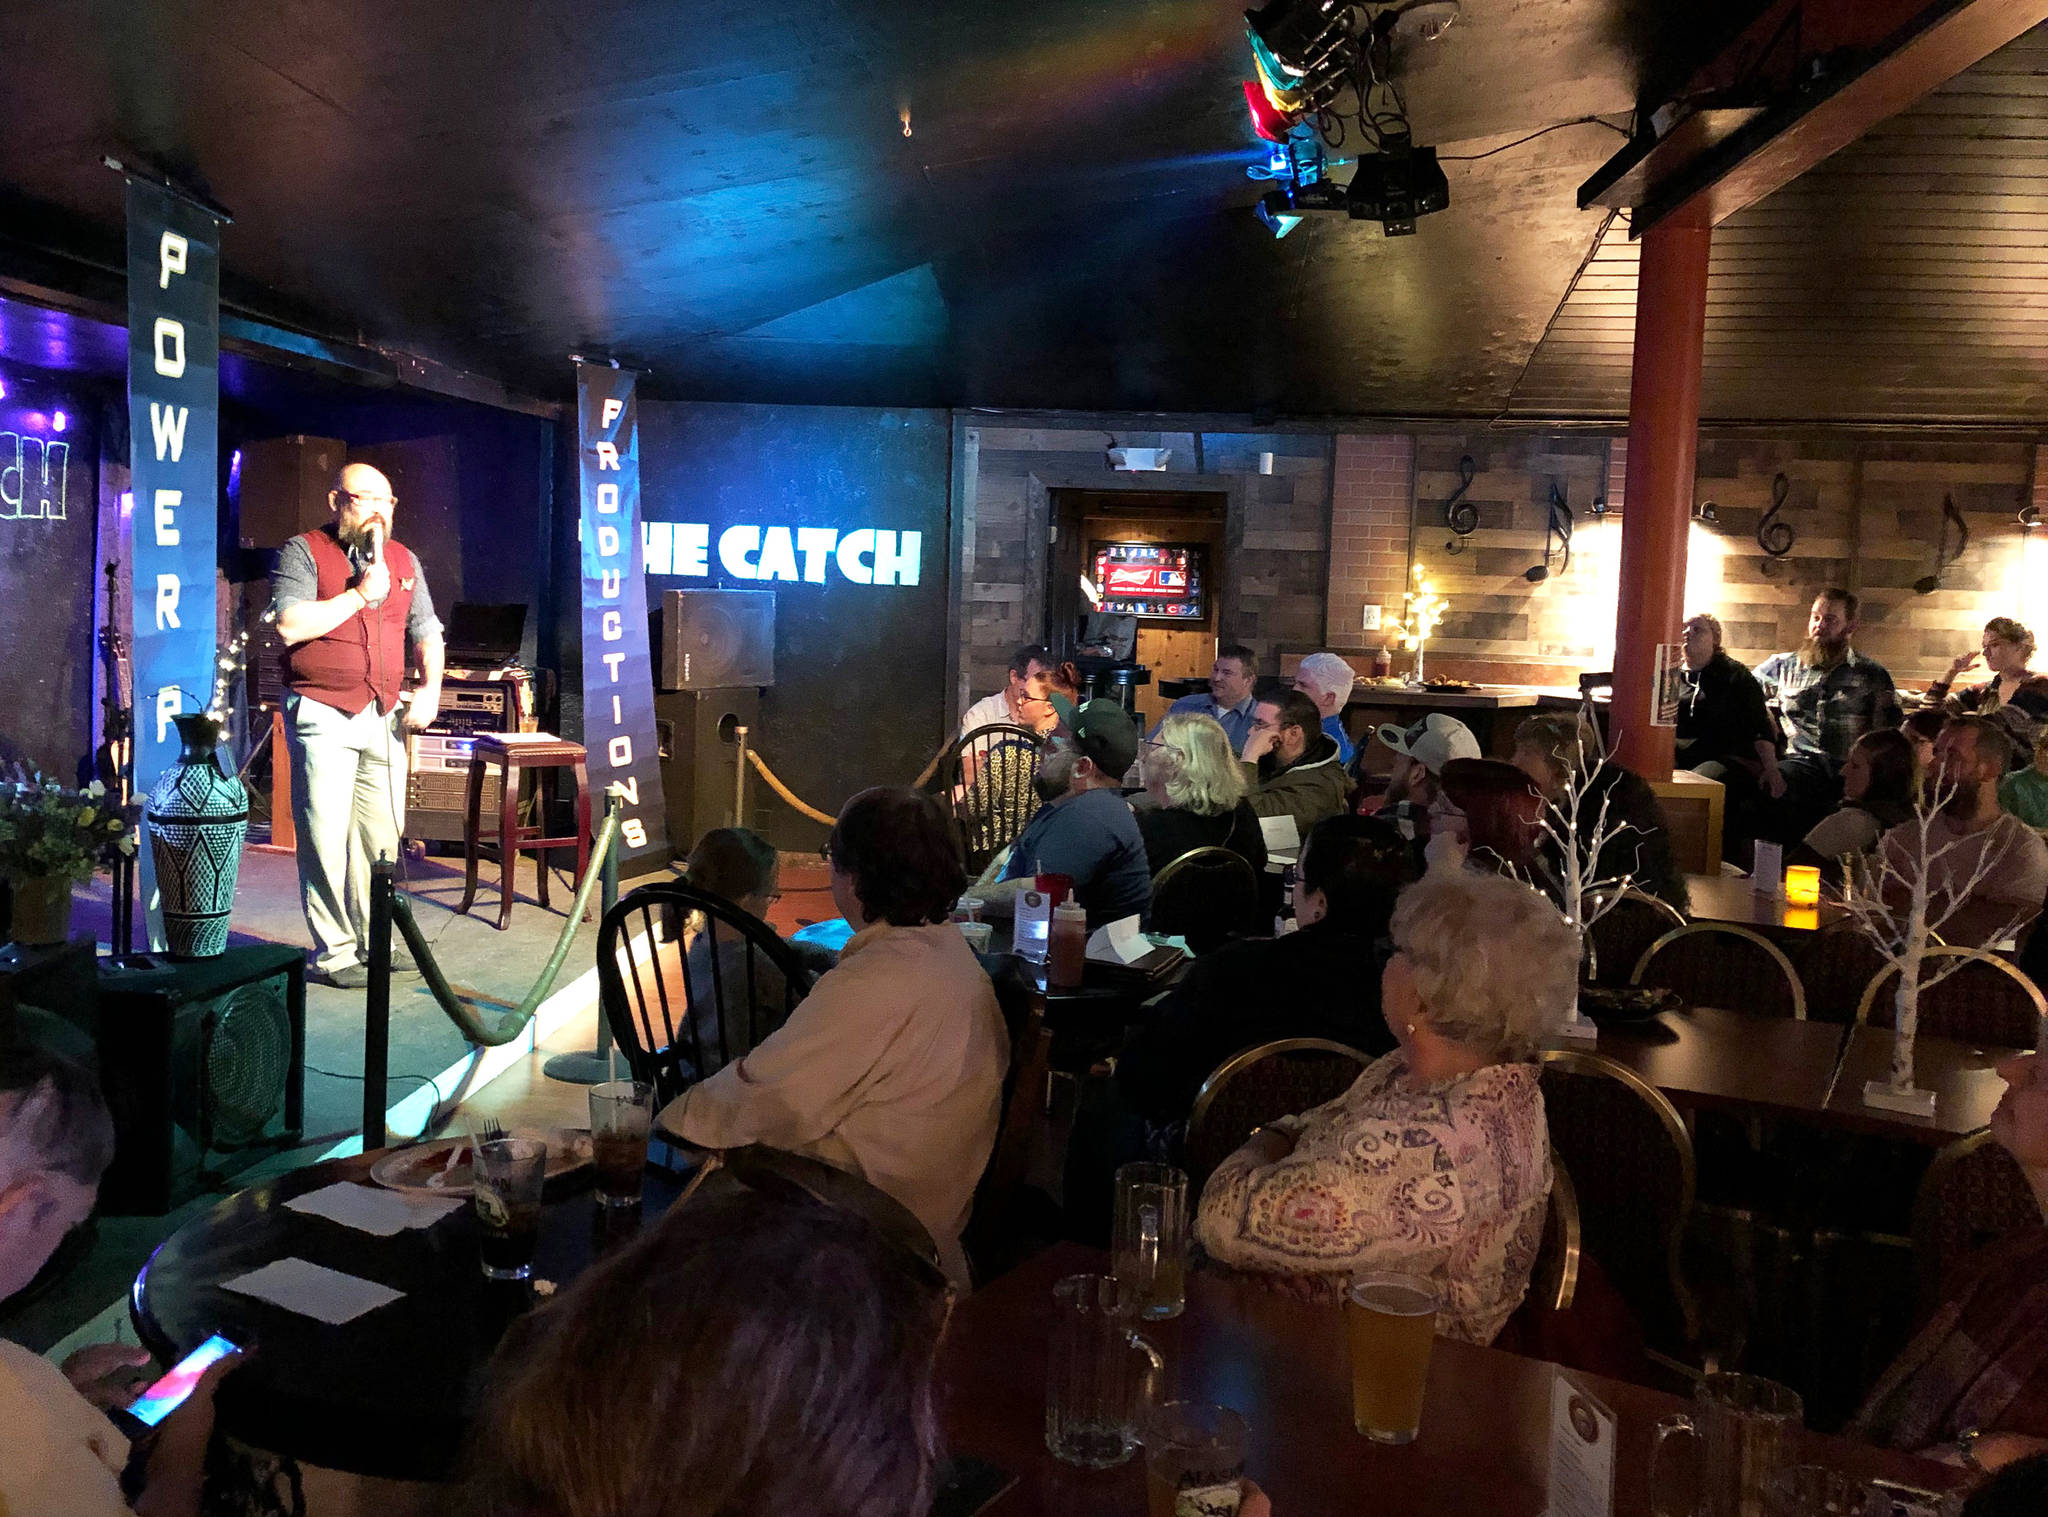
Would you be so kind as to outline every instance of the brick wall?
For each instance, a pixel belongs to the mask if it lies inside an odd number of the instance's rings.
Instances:
[[[1408,578],[1415,447],[1413,437],[1400,433],[1340,434],[1335,440],[1330,531],[1330,563],[1327,597],[1328,638],[1333,649],[1367,651],[1378,648],[1383,636],[1361,629],[1361,608],[1377,604],[1384,620],[1398,616]]]

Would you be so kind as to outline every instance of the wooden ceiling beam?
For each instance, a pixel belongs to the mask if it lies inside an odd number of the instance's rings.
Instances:
[[[2048,17],[2048,0],[1782,0],[1702,68],[1675,100],[1649,115],[1669,118],[1653,138],[1646,132],[1623,149],[1579,188],[1580,207],[1598,204],[1632,209],[1632,236],[1681,211],[1703,214],[1715,225],[1760,200]]]

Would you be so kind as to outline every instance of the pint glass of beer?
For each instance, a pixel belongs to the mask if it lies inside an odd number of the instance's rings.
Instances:
[[[1354,1424],[1358,1432],[1379,1443],[1404,1444],[1415,1440],[1419,1430],[1436,1315],[1441,1303],[1438,1287],[1427,1278],[1399,1273],[1367,1273],[1354,1277],[1343,1306],[1352,1371]]]
[[[545,1144],[534,1139],[508,1138],[478,1144],[474,1151],[472,1201],[480,1226],[480,1255],[484,1276],[496,1280],[530,1279],[542,1211],[542,1192],[547,1152]]]

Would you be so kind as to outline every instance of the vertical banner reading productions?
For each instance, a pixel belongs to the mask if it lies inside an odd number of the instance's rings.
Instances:
[[[584,718],[584,734],[592,786],[600,795],[615,784],[623,793],[621,864],[652,855],[667,860],[666,814],[656,740],[640,521],[640,484],[634,373],[582,362],[577,363]]]
[[[212,694],[217,654],[216,601],[219,217],[157,186],[129,178],[126,191],[128,278],[134,725],[134,793],[144,798],[180,750],[173,717],[204,709]],[[146,841],[138,853],[142,899],[149,911],[151,945],[162,946],[150,850]]]

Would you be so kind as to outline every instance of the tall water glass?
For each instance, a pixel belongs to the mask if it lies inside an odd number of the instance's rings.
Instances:
[[[1153,1389],[1165,1369],[1158,1349],[1135,1331],[1135,1292],[1112,1275],[1075,1275],[1061,1280],[1054,1288],[1053,1324],[1049,1345],[1045,1435],[1048,1450],[1060,1461],[1086,1468],[1107,1468],[1126,1461],[1135,1446],[1139,1419],[1155,1398]]]
[[[607,1207],[634,1207],[640,1205],[654,1108],[654,1089],[649,1083],[623,1080],[596,1084],[589,1088],[588,1098],[598,1198]]]
[[[1148,1517],[1236,1517],[1241,1501],[1245,1462],[1246,1426],[1244,1418],[1231,1408],[1177,1400],[1157,1407],[1145,1420],[1143,1434],[1147,1479]]]
[[[1442,1299],[1436,1284],[1426,1277],[1390,1272],[1368,1272],[1355,1277],[1346,1294],[1343,1311],[1352,1373],[1354,1424],[1357,1431],[1376,1442],[1404,1445],[1418,1437],[1434,1334],[1434,1321]]]
[[[1112,1272],[1136,1292],[1138,1315],[1151,1321],[1177,1317],[1184,1308],[1187,1252],[1187,1212],[1188,1176],[1175,1167],[1150,1163],[1130,1163],[1116,1170],[1112,1246]]]
[[[1656,1517],[1766,1517],[1765,1486],[1772,1473],[1797,1462],[1798,1433],[1802,1425],[1803,1405],[1796,1391],[1759,1376],[1717,1372],[1706,1376],[1697,1385],[1692,1411],[1665,1417],[1657,1425],[1651,1456],[1650,1483]],[[1696,1444],[1696,1457],[1691,1482],[1672,1481],[1666,1461],[1668,1441],[1678,1436]]]
[[[508,1138],[476,1144],[473,1161],[472,1201],[480,1226],[480,1258],[485,1277],[500,1280],[530,1279],[540,1222],[547,1150],[543,1141],[521,1138]]]

